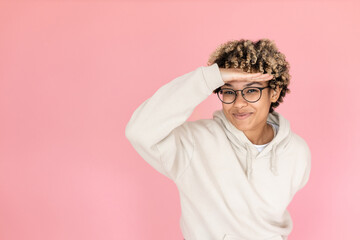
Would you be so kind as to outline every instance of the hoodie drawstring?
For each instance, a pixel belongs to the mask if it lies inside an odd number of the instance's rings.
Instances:
[[[252,161],[251,157],[252,159],[251,151],[250,147],[248,143],[246,143],[247,153],[246,157],[247,169],[247,176],[248,180],[250,179],[250,175],[252,172]]]
[[[271,171],[272,171],[274,175],[278,176],[277,168],[276,159],[276,145],[273,145],[272,149],[271,152],[272,150],[271,159]]]
[[[246,154],[247,172],[247,177],[249,181],[253,169],[252,168],[252,157],[250,145],[247,143],[246,142],[247,156]],[[276,161],[276,145],[272,145],[272,150],[270,162],[270,168],[274,175],[278,176],[277,166]]]

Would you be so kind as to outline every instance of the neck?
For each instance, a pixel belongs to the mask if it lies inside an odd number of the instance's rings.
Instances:
[[[243,131],[246,136],[249,140],[251,142],[254,144],[259,145],[261,145],[269,143],[274,137],[274,132],[272,126],[266,123],[265,125],[254,130],[247,131]]]

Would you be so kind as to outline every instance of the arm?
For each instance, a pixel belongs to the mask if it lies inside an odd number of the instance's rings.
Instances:
[[[308,165],[307,165],[299,187],[298,190],[298,191],[304,187],[307,183],[309,179],[310,175],[311,167],[311,163],[312,162],[308,161]]]
[[[202,66],[193,71],[176,78],[159,88],[154,95],[141,104],[135,111],[131,117],[126,127],[125,134],[127,138],[138,153],[154,168],[158,171],[171,179],[176,179],[184,170],[191,160],[194,145],[190,125],[185,121],[189,118],[196,106],[206,99],[217,88],[224,85],[217,63],[204,67]]]
[[[311,153],[309,148],[307,144],[305,142],[305,165],[303,169],[299,184],[297,190],[298,191],[304,187],[307,183],[309,179],[310,175],[311,167]]]

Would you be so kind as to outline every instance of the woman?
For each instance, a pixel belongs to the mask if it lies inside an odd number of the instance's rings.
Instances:
[[[292,229],[292,221],[289,213],[286,209],[293,197],[308,181],[311,167],[311,156],[309,148],[303,138],[291,131],[289,121],[274,110],[290,91],[288,87],[290,78],[288,62],[272,41],[264,39],[254,42],[244,39],[227,42],[219,46],[211,55],[206,67],[201,66],[193,71],[176,78],[158,89],[155,94],[140,105],[135,111],[126,127],[126,136],[138,153],[155,169],[175,182],[179,191],[182,211],[180,225],[184,238],[188,240],[236,240],[251,239],[277,240],[286,239]],[[214,111],[212,119],[202,119],[195,121],[186,121],[196,106],[213,93],[217,94],[222,104],[222,109]]]

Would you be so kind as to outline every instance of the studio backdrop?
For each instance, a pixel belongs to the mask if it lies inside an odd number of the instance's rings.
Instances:
[[[306,186],[297,193],[288,208],[294,224],[289,240],[322,240],[357,239],[360,195],[358,189],[360,160],[359,139],[360,128],[359,93],[360,89],[359,72],[360,34],[359,1],[118,1],[22,1],[0,0],[0,240],[117,240],[121,239],[142,240],[162,240],[183,239],[179,224],[180,214],[179,194],[175,184],[152,168],[134,149],[125,136],[125,127],[136,108],[166,83],[201,66],[205,66],[210,54],[219,44],[231,40],[249,39],[255,41],[262,38],[273,40],[290,64],[291,81],[289,87],[291,91],[276,110],[289,120],[293,131],[306,140],[312,152],[311,176]],[[195,109],[188,121],[212,117],[213,111],[222,108],[216,95],[211,95]]]

